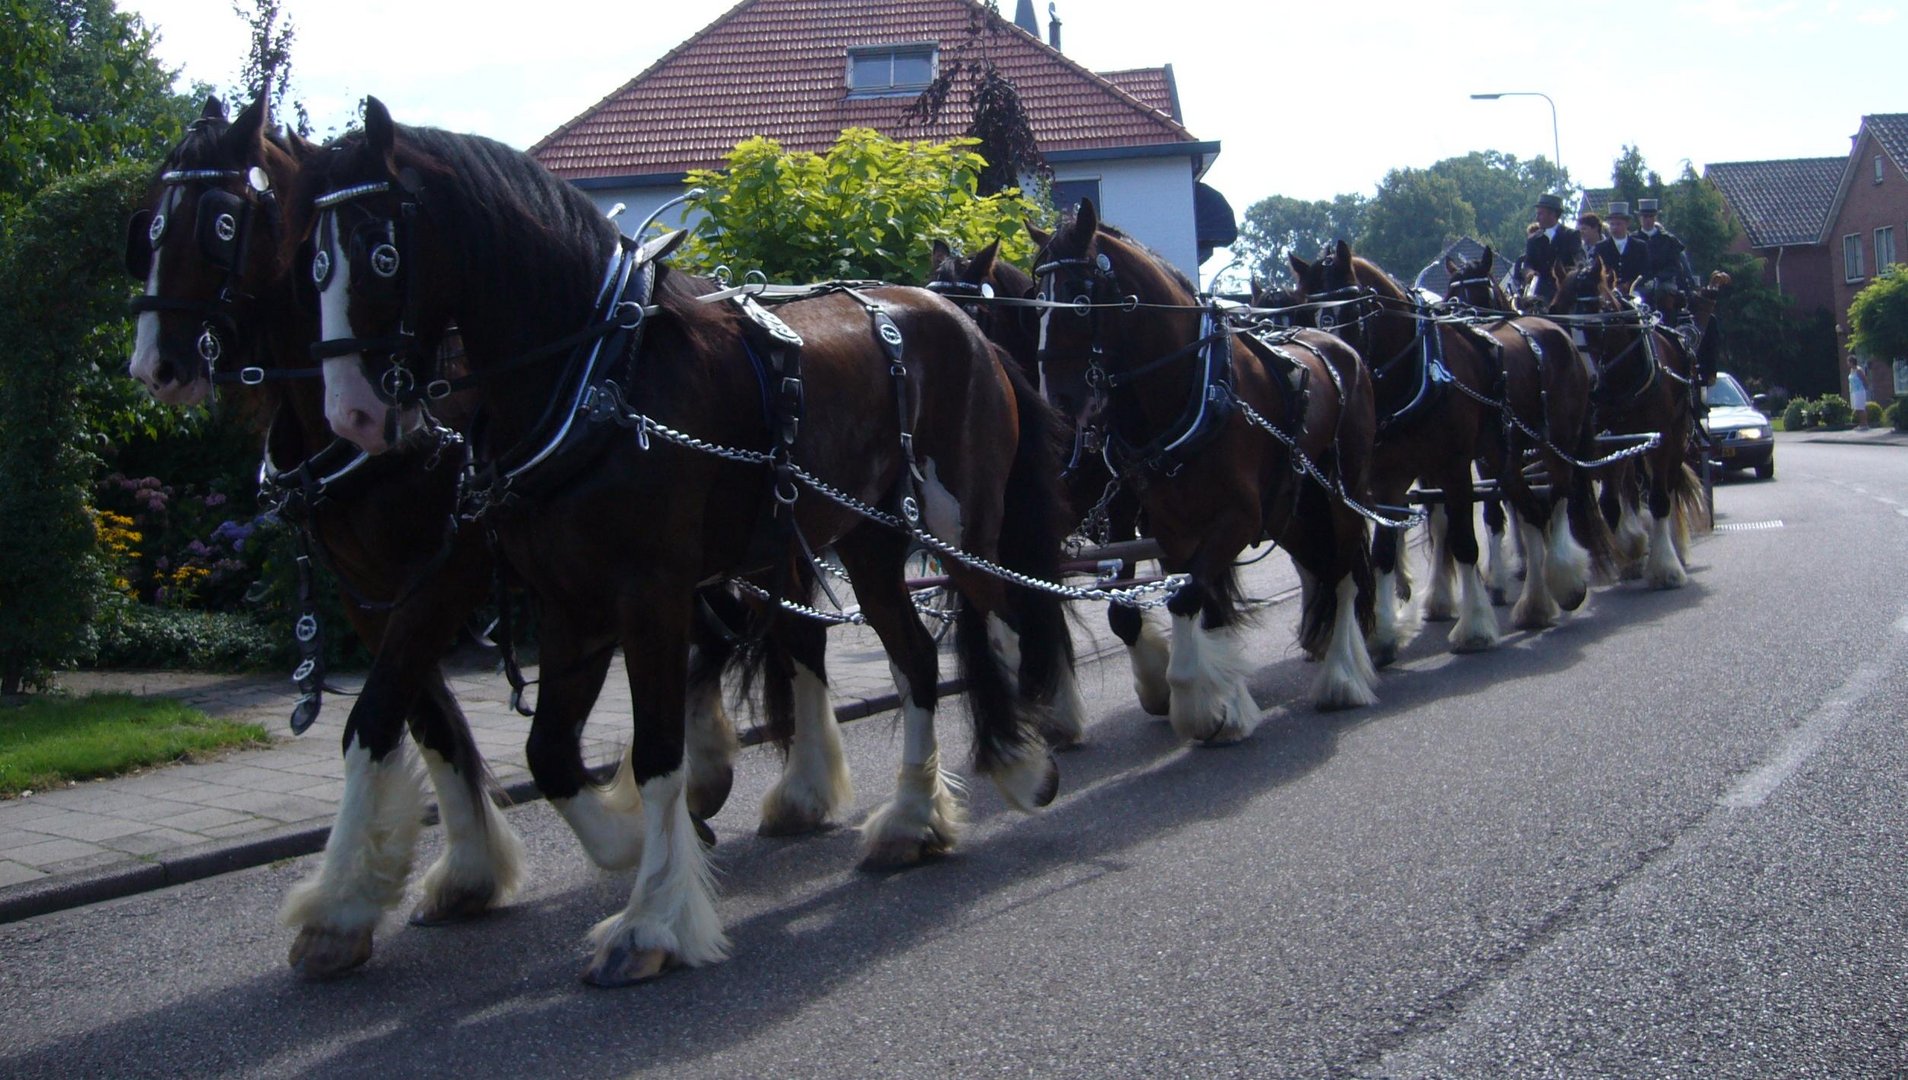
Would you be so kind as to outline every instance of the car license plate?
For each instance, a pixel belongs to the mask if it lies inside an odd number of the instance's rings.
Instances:
[[[1718,447],[1718,456],[1721,458],[1730,458],[1736,455],[1736,448],[1728,446]]]

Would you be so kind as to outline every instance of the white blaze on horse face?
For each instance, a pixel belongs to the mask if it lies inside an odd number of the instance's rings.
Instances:
[[[159,382],[160,354],[160,314],[155,311],[142,311],[137,315],[135,341],[128,368],[129,374],[145,386],[154,399],[164,404],[183,407],[200,404],[208,393],[208,381],[196,378],[181,381],[174,377],[163,383]],[[159,294],[163,250],[154,250],[144,295],[155,296]]]
[[[355,352],[323,361],[326,422],[336,434],[372,454],[392,449],[385,437],[384,422],[388,407],[378,397],[363,369],[362,354]],[[349,318],[350,262],[334,234],[326,250],[332,270],[320,293],[321,338],[327,341],[357,336]]]

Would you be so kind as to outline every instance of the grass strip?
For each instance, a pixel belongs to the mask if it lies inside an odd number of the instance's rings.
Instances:
[[[0,798],[12,798],[26,791],[62,786],[66,782],[117,775],[146,766],[187,759],[200,754],[240,746],[269,744],[269,738],[262,726],[215,719],[176,700],[119,693],[103,693],[71,698],[34,698],[17,707],[0,708]]]

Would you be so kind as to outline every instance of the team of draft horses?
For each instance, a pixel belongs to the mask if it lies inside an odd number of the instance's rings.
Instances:
[[[272,129],[260,99],[232,119],[212,100],[156,174],[128,234],[128,269],[143,282],[131,371],[163,402],[195,404],[222,382],[268,403],[263,488],[336,574],[375,662],[344,727],[345,795],[320,864],[285,900],[293,966],[309,976],[336,975],[368,960],[377,923],[404,898],[427,772],[446,835],[410,920],[422,926],[475,917],[506,901],[521,883],[522,844],[489,796],[485,766],[437,661],[461,624],[507,581],[537,614],[541,677],[525,751],[535,782],[598,865],[635,873],[628,904],[593,929],[585,979],[618,986],[727,955],[703,840],[729,793],[738,738],[723,706],[724,667],[746,666],[785,766],[761,805],[763,834],[802,834],[842,818],[853,798],[828,691],[820,552],[833,552],[895,673],[903,735],[896,789],[862,825],[864,866],[902,867],[951,849],[963,829],[962,798],[936,740],[938,649],[910,602],[909,556],[933,551],[958,599],[952,634],[972,725],[973,765],[1022,811],[1047,805],[1059,786],[1053,753],[1085,732],[1063,604],[1098,597],[1129,654],[1139,703],[1189,741],[1238,741],[1260,720],[1238,644],[1240,552],[1267,541],[1287,550],[1303,582],[1299,635],[1321,709],[1373,704],[1379,667],[1397,655],[1412,586],[1398,548],[1413,493],[1436,492],[1425,617],[1453,621],[1452,648],[1478,650],[1498,640],[1497,600],[1520,628],[1551,626],[1601,578],[1627,572],[1662,587],[1682,584],[1693,349],[1622,297],[1599,262],[1553,266],[1549,319],[1512,314],[1486,258],[1452,271],[1448,298],[1420,299],[1341,244],[1312,264],[1294,258],[1297,292],[1223,305],[1083,204],[1038,241],[1033,268],[938,250],[934,290],[862,282],[779,289],[732,287],[669,266],[676,235],[634,240],[521,153],[484,138],[400,125],[372,98],[362,127],[322,147]],[[1102,540],[1151,536],[1166,577],[1153,588],[1061,586],[1061,552],[1076,531]],[[579,734],[619,651],[633,690],[630,748],[608,780],[586,769]],[[1490,560],[1481,561],[1472,507],[1486,493]],[[311,721],[318,686],[308,665],[297,723]],[[1521,584],[1504,547],[1508,521],[1521,556]]]

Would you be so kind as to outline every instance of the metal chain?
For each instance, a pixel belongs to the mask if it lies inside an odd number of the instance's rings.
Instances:
[[[1483,405],[1500,411],[1519,431],[1575,468],[1584,469],[1597,469],[1649,451],[1660,445],[1660,433],[1647,433],[1647,441],[1589,461],[1582,461],[1561,449],[1527,424],[1506,402],[1492,399],[1474,390],[1461,380],[1453,379],[1451,384],[1457,387],[1462,393]]]
[[[796,480],[854,513],[905,534],[942,557],[1031,590],[1070,600],[1102,601],[1142,608],[1163,606],[1191,575],[1171,574],[1159,582],[1123,589],[1072,587],[1023,574],[957,548],[913,524],[877,508],[827,483],[798,465],[790,464],[790,473]],[[650,434],[680,446],[738,463],[770,464],[769,453],[724,446],[686,434],[626,407],[620,414],[610,415],[602,401],[592,404],[592,419],[606,419],[637,429],[639,444],[647,449]],[[1167,597],[1148,599],[1147,594],[1166,590]]]
[[[1265,431],[1286,447],[1293,458],[1297,470],[1308,476],[1344,505],[1375,525],[1391,528],[1411,528],[1426,521],[1426,512],[1417,510],[1409,511],[1404,517],[1393,519],[1363,506],[1346,493],[1341,483],[1327,477],[1298,445],[1296,440],[1268,421],[1241,398],[1234,398],[1242,413],[1251,423]]]

